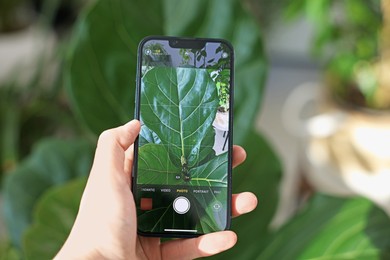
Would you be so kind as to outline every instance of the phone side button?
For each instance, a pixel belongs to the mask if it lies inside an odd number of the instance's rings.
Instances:
[[[174,209],[176,213],[180,214],[184,214],[188,212],[190,208],[190,202],[186,197],[180,196],[175,199],[173,203],[173,209]]]

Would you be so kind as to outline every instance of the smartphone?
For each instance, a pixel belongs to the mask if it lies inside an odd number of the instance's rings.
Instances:
[[[147,37],[140,42],[138,50],[137,85],[135,117],[141,121],[140,134],[134,145],[134,158],[132,187],[136,205],[139,234],[149,236],[172,237],[191,237],[217,231],[229,229],[231,216],[232,133],[232,122],[234,55],[232,45],[224,39],[213,39],[163,37]]]

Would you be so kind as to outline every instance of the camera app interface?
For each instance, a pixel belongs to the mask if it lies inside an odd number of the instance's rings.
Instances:
[[[227,45],[219,42],[208,42],[198,49],[175,48],[170,45],[168,40],[150,40],[143,45],[141,73],[140,108],[141,131],[139,141],[136,187],[136,200],[139,230],[143,232],[162,233],[202,234],[226,229],[227,224],[227,214],[230,209],[227,204],[228,188],[229,131],[231,51]]]

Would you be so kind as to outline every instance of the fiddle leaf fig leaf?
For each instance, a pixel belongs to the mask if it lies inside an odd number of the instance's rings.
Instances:
[[[219,186],[226,187],[227,183],[228,174],[226,166],[228,162],[228,153],[225,153],[218,156],[204,164],[194,168],[190,169],[189,172],[190,176],[192,176],[190,184],[197,186],[211,186],[215,187]]]
[[[68,92],[72,102],[72,106],[78,117],[97,136],[104,130],[127,122],[133,114],[134,106],[137,48],[139,42],[147,35],[163,35],[162,23],[162,1],[147,2],[142,0],[131,0],[105,1],[99,0],[90,5],[80,18],[75,27],[68,59],[65,80]]]
[[[19,248],[21,247],[21,240],[23,233],[31,223],[32,217],[32,211],[39,198],[48,188],[62,184],[77,177],[88,175],[92,163],[93,155],[93,146],[87,141],[82,139],[70,140],[60,140],[52,138],[43,140],[35,146],[31,155],[24,161],[12,172],[5,179],[3,192],[4,204],[4,216],[12,244]]]
[[[188,226],[190,222],[197,223],[193,229],[200,233],[207,233],[225,229],[227,226],[226,206],[229,210],[226,200],[227,192],[225,189],[221,189],[216,194],[214,190],[209,189],[207,193],[198,193],[200,194],[188,193],[184,196],[190,201],[191,206],[187,215],[194,216],[194,218],[189,218],[184,215],[175,214],[173,207],[173,200],[168,201],[162,197],[157,197],[153,198],[153,209],[146,211],[139,211],[138,217],[139,229],[143,231],[151,232],[161,230],[167,227],[176,228],[180,228],[184,226]]]
[[[214,134],[212,124],[215,118],[218,105],[218,98],[215,84],[206,69],[181,68],[163,67],[157,67],[148,71],[142,79],[141,98],[142,102],[140,108],[142,112],[141,119],[146,126],[157,134],[162,144],[167,146],[169,151],[173,156],[174,163],[182,165],[185,163],[188,167],[192,167],[213,152],[212,147],[202,145],[202,141],[209,136]]]
[[[23,248],[27,259],[52,259],[58,252],[64,243],[70,232],[77,214],[81,197],[86,183],[86,178],[80,178],[78,179],[57,187],[50,188],[39,200],[34,211],[34,219],[33,223],[25,233],[23,238]]]
[[[239,193],[245,191],[250,191],[254,193],[261,202],[253,212],[241,216],[237,218],[232,219],[231,229],[236,233],[239,239],[234,247],[220,254],[211,257],[211,259],[236,259],[238,255],[240,259],[256,259],[256,257],[264,248],[264,244],[269,238],[269,224],[276,211],[279,197],[278,191],[282,172],[281,164],[270,145],[263,136],[254,131],[247,135],[244,144],[248,155],[246,161],[241,165],[234,169],[233,178],[233,193]]]
[[[173,164],[167,151],[165,146],[154,144],[147,144],[139,148],[138,165],[138,182],[144,184],[184,185],[226,187],[228,174],[226,166],[228,161],[228,152],[215,157],[211,160],[200,166],[189,169],[187,174],[191,177],[190,181],[184,181],[181,175],[182,171],[182,166]],[[180,179],[175,177],[180,176]]]
[[[191,201],[192,206],[190,215],[195,216],[201,220],[195,227],[198,232],[203,233],[211,232],[225,229],[227,225],[227,217],[226,212],[227,203],[226,199],[227,193],[226,189],[218,189],[227,186],[227,182],[228,174],[226,166],[228,160],[227,153],[219,155],[202,165],[189,169],[188,173],[183,171],[183,167],[179,165],[175,165],[170,159],[166,146],[152,143],[141,146],[139,151],[138,170],[138,182],[142,184],[151,184],[170,185],[170,187],[176,187],[186,189],[192,186],[196,187],[201,186],[210,188],[205,192],[205,187],[197,192],[196,189],[192,192],[186,193],[186,197]],[[190,221],[187,217],[179,216],[172,211],[172,201],[167,202],[162,199],[164,197],[157,197],[153,199],[153,209],[145,212],[140,212],[139,217],[140,229],[144,231],[153,231],[160,230],[167,226],[175,228],[179,228],[183,226],[185,222]],[[189,180],[184,179],[186,175],[191,176]]]
[[[96,135],[100,134],[105,129],[117,126],[129,120],[134,110],[134,100],[136,73],[137,47],[141,39],[149,35],[171,35],[197,37],[223,38],[231,42],[235,50],[235,76],[234,113],[236,119],[234,123],[235,130],[234,137],[235,143],[242,144],[252,127],[261,103],[263,88],[265,84],[266,62],[263,49],[261,32],[255,20],[246,9],[245,1],[230,0],[188,1],[169,0],[148,2],[140,0],[128,0],[108,1],[98,0],[81,16],[75,28],[68,58],[66,74],[65,78],[68,92],[72,102],[72,107],[84,125]]]
[[[371,202],[363,198],[339,198],[321,194],[315,194],[302,212],[294,217],[283,227],[269,237],[263,250],[258,250],[257,257],[252,259],[283,259],[287,257],[293,259],[389,259],[390,255],[390,220],[386,213],[379,209]]]
[[[175,166],[171,161],[166,149],[165,145],[147,144],[139,148],[138,163],[138,175],[137,182],[144,184],[153,184],[157,183],[161,184],[172,185],[178,184],[181,182],[174,177],[178,174],[180,174],[181,168],[180,166]]]
[[[162,142],[161,141],[156,134],[152,131],[145,125],[144,124],[141,128],[139,136],[139,143],[141,144],[154,143],[158,144]]]
[[[213,232],[216,230],[223,230],[227,228],[227,212],[230,212],[230,205],[228,205],[226,199],[227,193],[226,189],[219,190],[210,188],[208,193],[201,193],[196,195],[198,196],[193,196],[195,202],[194,204],[195,210],[198,212],[199,216],[203,216],[202,221],[200,221],[196,227],[196,229],[201,230],[205,233]]]

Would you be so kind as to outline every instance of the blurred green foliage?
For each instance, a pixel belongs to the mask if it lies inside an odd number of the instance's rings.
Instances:
[[[70,232],[77,214],[80,201],[86,182],[86,178],[80,178],[59,186],[55,186],[49,189],[44,193],[36,204],[34,212],[34,223],[26,230],[23,240],[23,246],[26,259],[52,259],[61,248],[63,244]]]
[[[33,152],[19,165],[17,169],[9,173],[5,181],[3,193],[4,205],[4,215],[11,240],[15,246],[21,247],[23,234],[32,221],[33,210],[38,200],[50,187],[64,184],[68,181],[88,174],[92,162],[93,148],[91,144],[85,140],[73,140],[43,139],[34,148]]]
[[[358,106],[376,108],[389,108],[390,104],[384,105],[380,104],[375,95],[379,87],[379,83],[374,73],[375,62],[379,61],[381,54],[380,43],[381,31],[383,24],[383,20],[380,0],[318,0],[314,1],[306,0],[291,0],[285,12],[286,17],[291,19],[303,14],[312,24],[314,28],[314,33],[312,43],[312,53],[317,57],[325,61],[326,67],[327,82],[331,90],[332,95],[339,101],[344,104]],[[374,81],[369,79],[374,77]]]
[[[271,235],[267,241],[265,248],[256,259],[389,259],[390,255],[390,220],[386,213],[372,205],[368,200],[360,198],[355,198],[349,199],[332,197],[321,194],[316,194],[304,209],[288,223],[277,232]]]
[[[316,1],[304,0],[294,0],[290,2],[285,14],[289,18],[294,18],[303,13],[314,26],[314,33],[312,45],[312,49],[313,53],[323,58],[336,59],[340,53],[347,53],[359,59],[372,59],[378,55],[378,48],[377,39],[382,23],[380,4],[380,0],[347,0],[343,1],[333,0],[320,0]]]
[[[16,0],[12,1],[0,1],[0,31],[6,32],[20,29],[25,27],[31,19],[31,17],[25,17],[21,16],[20,13],[26,10],[26,6],[29,2],[26,0]],[[30,15],[25,13],[26,16]]]
[[[46,61],[47,57],[41,57],[36,64],[35,70],[26,83],[22,83],[16,71],[8,82],[3,82],[0,87],[0,176],[15,169],[19,162],[30,153],[33,146],[38,140],[47,136],[67,137],[76,135],[81,132],[80,128],[73,116],[64,93],[62,86],[62,75],[59,71],[53,71],[52,79],[48,80],[46,72],[48,66],[63,66],[52,60],[57,59],[62,56],[59,53],[52,58]]]
[[[62,138],[79,135],[83,130],[75,119],[69,105],[68,98],[64,92],[63,83],[64,55],[68,45],[67,35],[58,31],[69,27],[69,23],[74,19],[77,11],[87,0],[73,0],[69,1],[61,0],[56,1],[44,0],[20,0],[16,1],[4,1],[0,3],[0,16],[8,17],[14,15],[14,10],[21,6],[25,8],[30,7],[28,12],[35,13],[33,21],[29,20],[27,26],[34,21],[40,32],[42,37],[49,37],[54,29],[59,40],[55,52],[51,51],[52,47],[50,43],[43,47],[49,51],[42,53],[38,53],[33,63],[28,66],[21,61],[22,65],[13,69],[5,80],[0,85],[0,186],[2,181],[1,174],[14,170],[20,161],[30,153],[33,146],[38,140],[48,136],[54,136]],[[19,30],[22,28],[16,27],[5,31]],[[7,41],[6,34],[4,38]],[[52,41],[51,37],[48,42]]]

